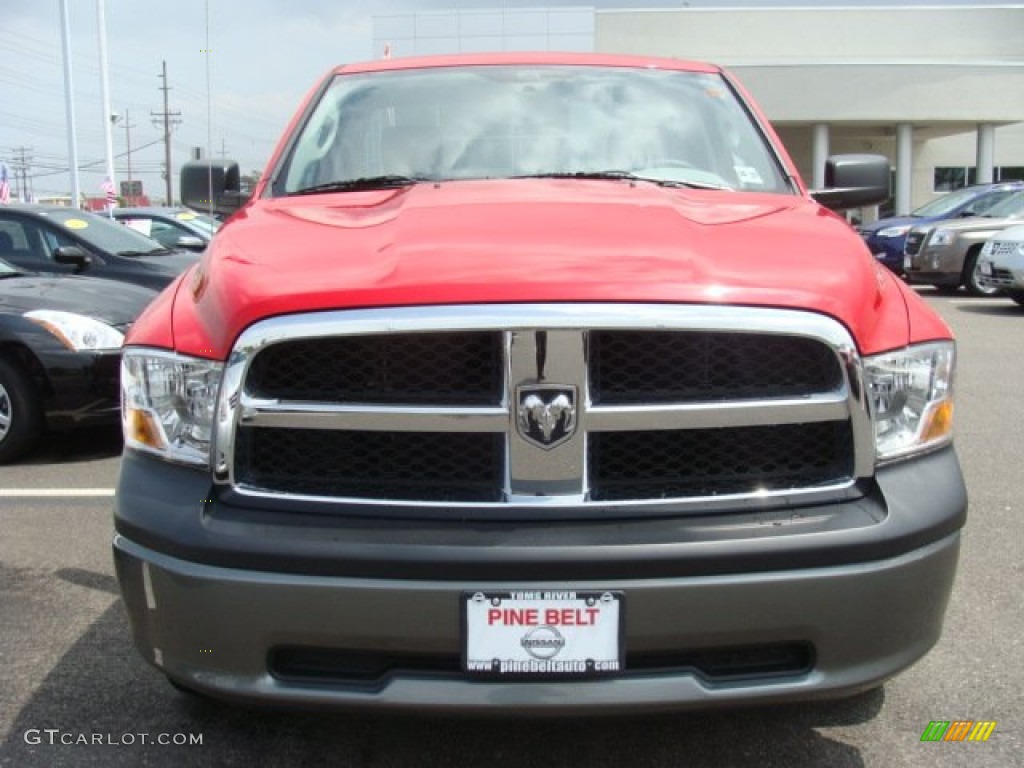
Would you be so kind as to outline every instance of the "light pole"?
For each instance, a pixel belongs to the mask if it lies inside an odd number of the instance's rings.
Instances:
[[[130,121],[129,111],[126,107],[123,117],[115,113],[110,113],[110,120],[111,126],[120,123],[124,124],[126,136],[126,179],[127,185],[126,204],[130,206],[136,203],[135,196],[132,187],[131,142],[131,128],[133,127]]]
[[[97,12],[98,42],[100,62],[100,73],[102,105],[104,113],[110,114],[109,76],[108,71],[106,29],[104,0],[97,0]],[[103,124],[106,154],[106,176],[116,196],[117,188],[114,165],[112,130],[112,122]],[[108,214],[112,216],[113,205],[108,203]]]
[[[69,29],[69,17],[67,5],[67,0],[60,0],[61,30],[64,70],[65,99],[71,184],[71,208],[81,208],[81,194],[79,178],[77,137],[73,92],[72,56]]]

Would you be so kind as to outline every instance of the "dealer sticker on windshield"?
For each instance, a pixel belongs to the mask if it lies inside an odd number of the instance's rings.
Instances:
[[[463,593],[463,668],[467,673],[488,676],[597,676],[617,673],[623,669],[623,595],[617,592],[529,591]]]

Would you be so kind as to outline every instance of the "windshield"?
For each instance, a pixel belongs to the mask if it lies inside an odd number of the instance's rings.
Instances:
[[[986,211],[983,216],[991,218],[1009,218],[1020,217],[1024,212],[1024,191],[1019,191],[1014,193],[996,205]]]
[[[922,217],[943,217],[952,213],[957,209],[967,203],[973,198],[977,196],[977,191],[968,189],[962,189],[951,192],[920,207],[912,212],[911,216]]]
[[[792,193],[767,142],[723,78],[715,74],[626,68],[550,66],[482,66],[433,68],[337,76],[329,86],[299,133],[274,189],[282,194],[379,178],[393,184],[412,179],[447,180],[624,172],[658,181],[783,193]]]
[[[115,221],[79,210],[69,208],[67,211],[49,211],[45,215],[91,245],[102,251],[117,254],[138,254],[165,250],[161,244]]]
[[[910,214],[915,217],[944,218],[955,214],[958,209],[969,204],[967,209],[975,214],[983,212],[1000,202],[1011,193],[1011,190],[1003,190],[980,193],[975,189],[962,189],[949,193],[918,208]]]
[[[190,211],[182,211],[175,214],[175,218],[190,227],[200,231],[211,237],[217,232],[221,225],[219,221],[206,215],[201,214]]]

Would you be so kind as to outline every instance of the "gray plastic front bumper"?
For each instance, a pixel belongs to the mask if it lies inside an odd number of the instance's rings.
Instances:
[[[549,527],[428,524],[403,536],[383,526],[333,527],[301,517],[303,525],[289,530],[259,511],[229,511],[188,501],[205,480],[198,473],[126,454],[116,512],[115,561],[136,644],[146,659],[183,685],[222,697],[296,705],[428,709],[440,711],[632,711],[794,700],[850,694],[877,684],[918,660],[938,640],[957,564],[967,500],[954,452],[950,449],[878,471],[871,500],[800,510],[789,523],[766,522],[764,513],[749,522],[690,529],[681,521],[605,522],[570,547],[565,536],[591,530],[584,522]],[[715,681],[684,667],[629,670],[616,677],[582,681],[496,681],[466,678],[457,671],[395,671],[370,682],[312,675],[299,679],[274,674],[270,661],[276,648],[304,648],[457,658],[461,649],[460,595],[475,590],[622,590],[626,601],[624,642],[629,655],[804,644],[813,650],[807,668],[787,673]],[[677,539],[655,541],[672,530]]]
[[[119,537],[115,541],[117,569],[138,647],[148,660],[185,686],[232,698],[270,700],[283,704],[421,708],[452,711],[507,710],[575,711],[645,709],[793,700],[857,692],[892,676],[925,654],[938,638],[958,556],[959,534],[910,554],[870,564],[778,573],[575,584],[506,583],[502,585],[370,580],[255,573],[190,564],[147,551]],[[467,680],[455,675],[396,674],[374,686],[285,681],[268,673],[268,654],[275,646],[290,645],[369,649],[382,648],[459,653],[459,595],[465,587],[619,589],[627,595],[626,643],[650,648],[739,646],[797,639],[809,642],[815,650],[814,665],[803,674],[715,684],[684,670],[587,681],[519,682]]]

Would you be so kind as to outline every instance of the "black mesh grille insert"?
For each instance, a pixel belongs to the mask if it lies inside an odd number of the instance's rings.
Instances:
[[[837,358],[830,348],[818,341],[802,337],[728,332],[622,331],[597,331],[589,333],[591,398],[598,404],[632,404],[790,397],[835,390],[842,383],[842,374]]]
[[[269,346],[255,357],[247,377],[247,391],[257,397],[287,400],[425,405],[479,405],[500,403],[503,387],[500,333],[486,332],[461,333],[418,333],[387,335],[349,336],[297,340]]]
[[[241,428],[238,432],[236,447],[236,481],[244,485],[292,494],[402,500],[493,502],[500,499],[503,476],[504,436],[498,433],[404,433],[266,428]]]
[[[591,433],[589,437],[589,461],[591,472],[591,498],[596,501],[637,499],[678,498],[773,491],[826,485],[850,479],[853,472],[853,447],[851,430],[848,421],[719,429]]]

